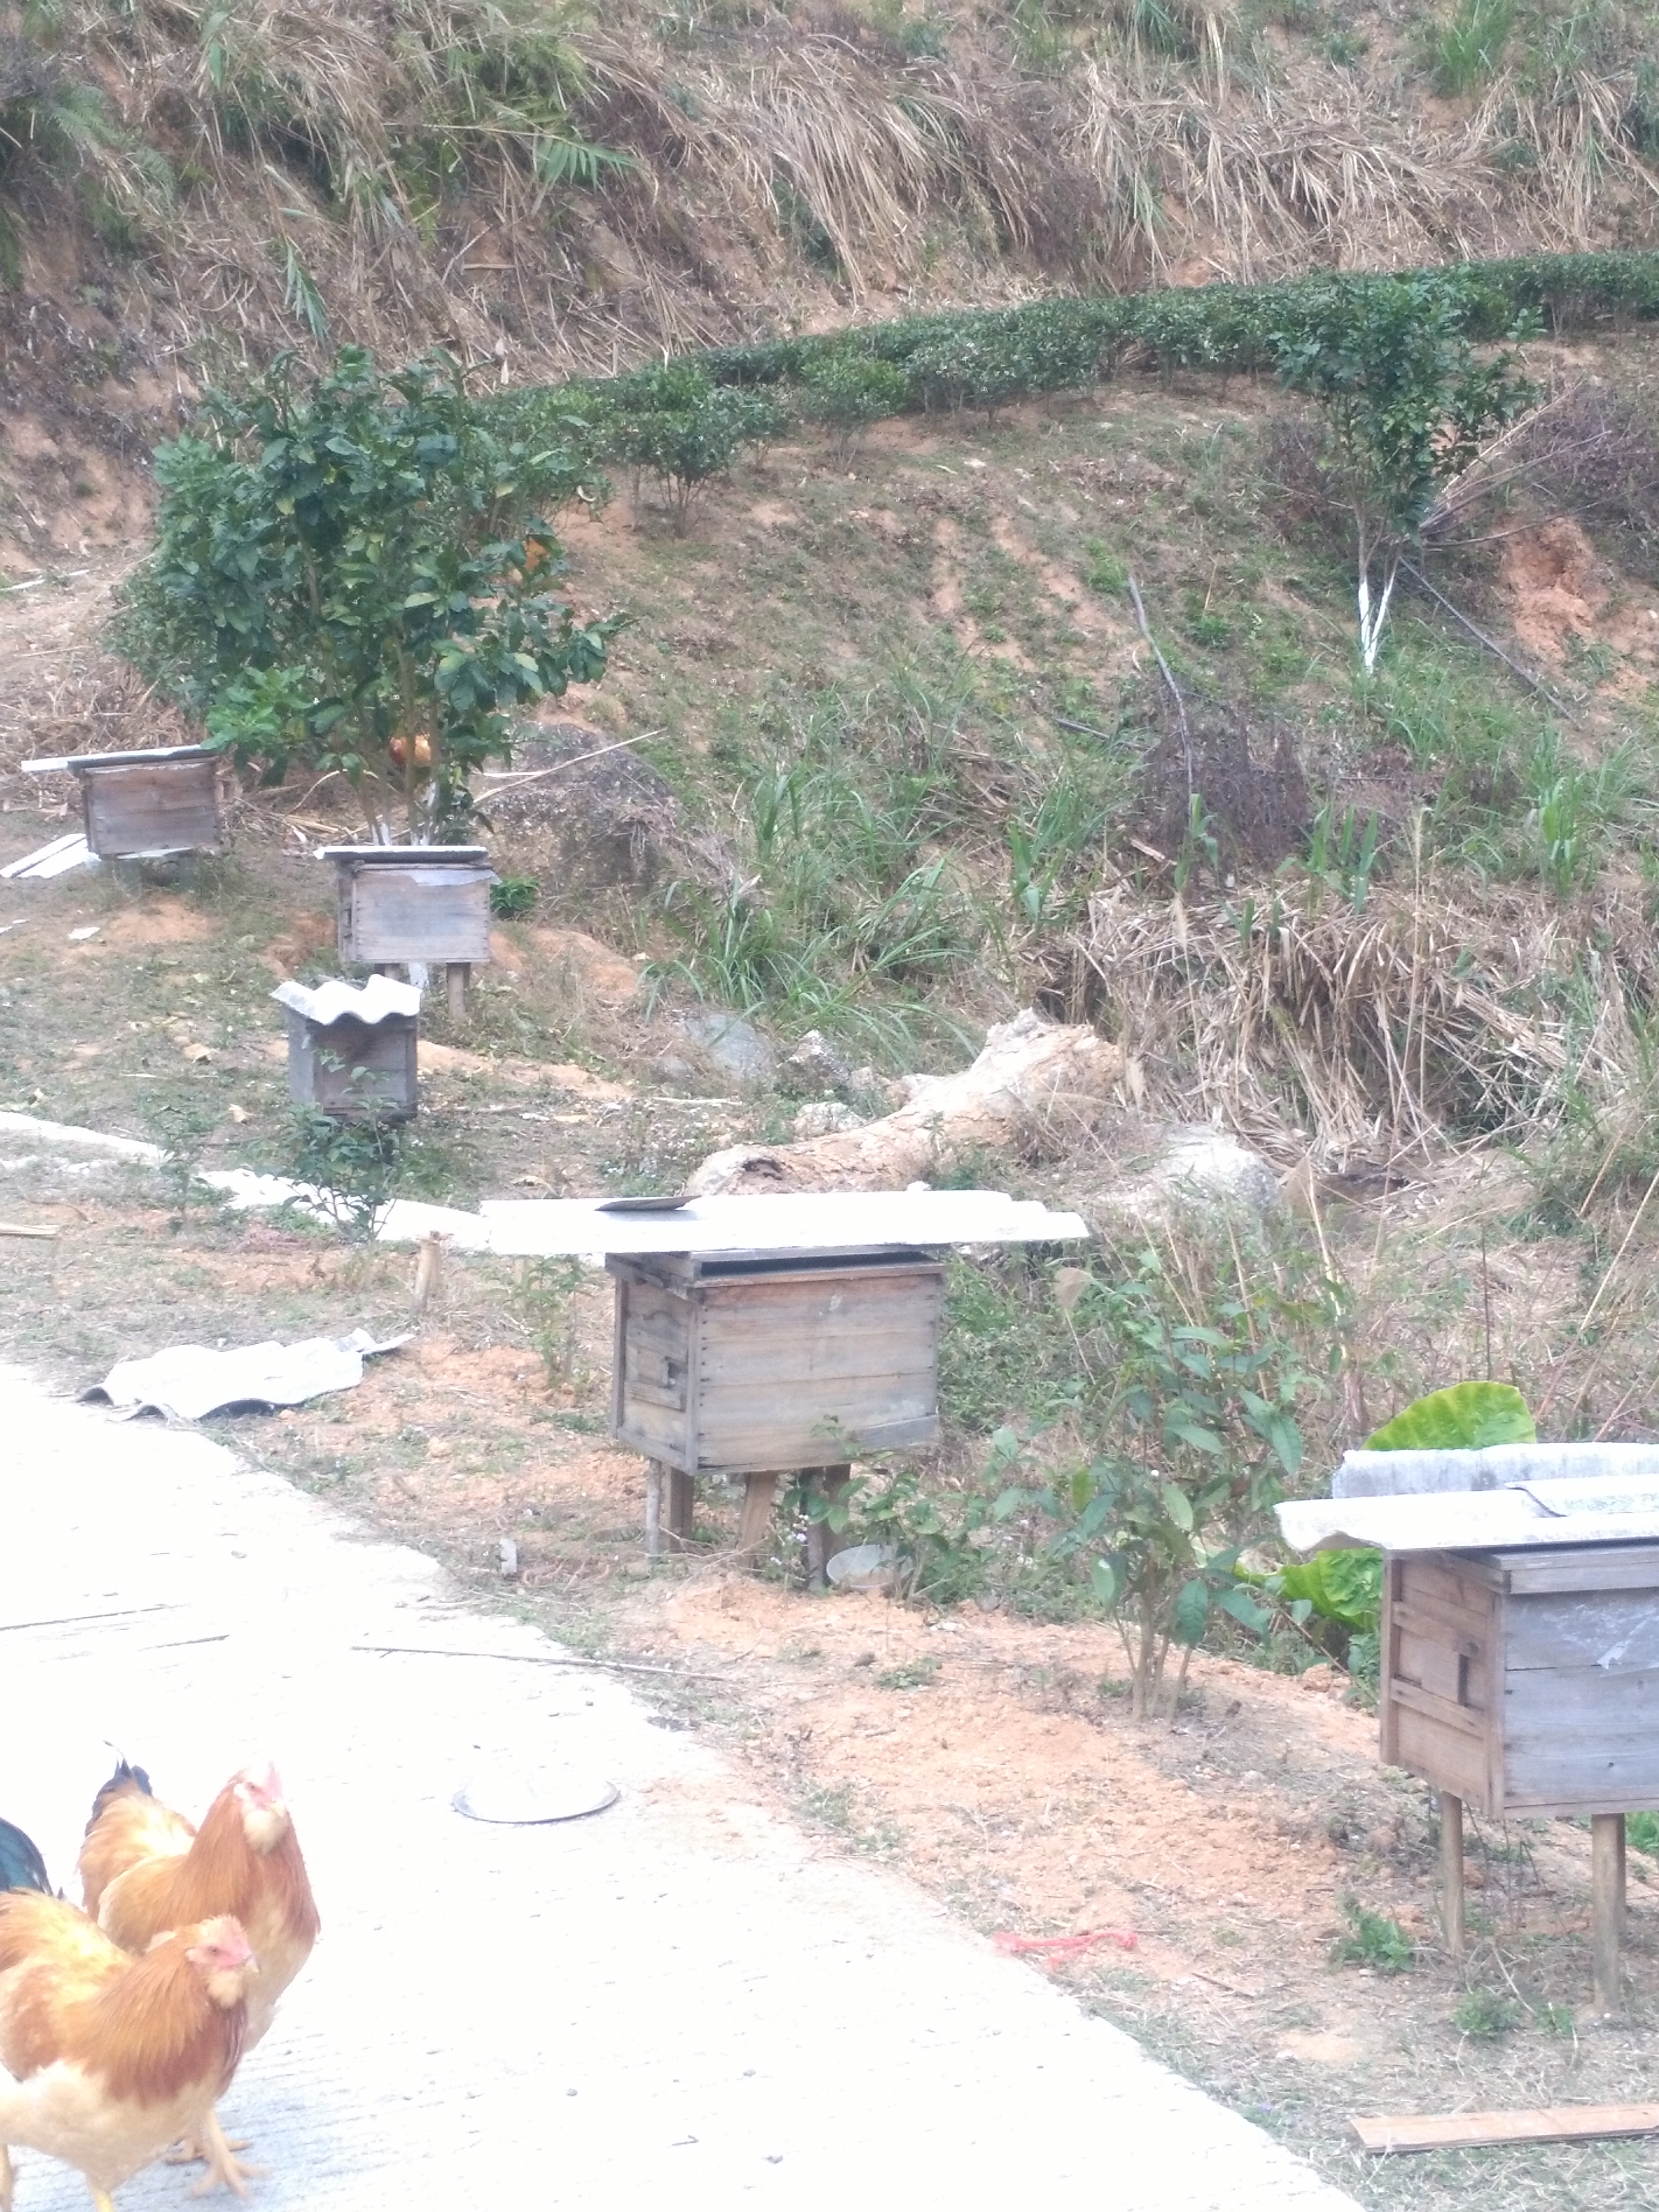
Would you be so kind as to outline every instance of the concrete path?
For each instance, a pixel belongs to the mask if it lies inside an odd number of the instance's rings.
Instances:
[[[506,1659],[366,1654],[365,1644],[555,1656],[537,1632],[470,1612],[422,1556],[382,1542],[198,1435],[112,1422],[0,1371],[0,1807],[33,1834],[65,1888],[90,1798],[118,1742],[170,1799],[195,1813],[247,1757],[275,1756],[294,1806],[324,1917],[324,1940],[266,2040],[244,2064],[222,2111],[270,2171],[253,2198],[259,2212],[410,2212],[410,2207],[656,2208],[1084,2205],[1129,2212],[1353,2212],[1352,2201],[1020,1965],[1004,1959],[897,1878],[830,1855],[756,1803],[743,1776],[685,1735],[661,1730],[614,1677]],[[460,1817],[451,1800],[481,1773],[600,1771],[623,1791],[612,1810],[564,1826],[489,1826]],[[83,2212],[79,2179],[30,2153],[19,2157],[18,2212]],[[120,2192],[121,2212],[183,2206],[186,2176],[156,2167]]]

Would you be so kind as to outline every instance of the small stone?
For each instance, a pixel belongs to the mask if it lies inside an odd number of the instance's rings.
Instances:
[[[796,1088],[843,1091],[851,1087],[854,1079],[846,1062],[817,1030],[808,1030],[792,1051],[780,1062],[779,1073]]]
[[[683,1025],[686,1033],[722,1071],[742,1083],[760,1084],[771,1080],[777,1065],[773,1050],[752,1024],[733,1012],[720,1010],[687,1018]]]
[[[805,1140],[865,1127],[864,1119],[842,1102],[834,1099],[810,1103],[801,1108],[793,1118],[791,1130],[795,1139]]]

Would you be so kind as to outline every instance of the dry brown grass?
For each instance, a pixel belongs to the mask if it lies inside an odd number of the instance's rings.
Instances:
[[[1637,88],[1635,68],[1606,71],[1580,66],[1556,68],[1541,83],[1528,84],[1508,72],[1492,85],[1468,126],[1465,144],[1468,158],[1486,164],[1502,161],[1509,198],[1524,210],[1528,228],[1546,247],[1577,250],[1591,243],[1612,200],[1625,198],[1634,222],[1650,220],[1659,199],[1659,174],[1632,143],[1626,121]]]
[[[1628,143],[1631,70],[1566,66],[1525,83],[1506,76],[1466,118],[1427,106],[1387,73],[1338,68],[1310,47],[1281,66],[1251,47],[1232,10],[1189,0],[1167,10],[1179,55],[1151,52],[1136,9],[1120,8],[1064,42],[1061,60],[1037,68],[1006,18],[954,16],[939,55],[908,56],[879,21],[835,6],[717,21],[506,0],[138,0],[124,12],[63,0],[49,65],[54,83],[100,87],[110,129],[80,126],[8,182],[31,199],[35,283],[53,265],[52,234],[88,217],[140,250],[116,268],[123,322],[149,353],[213,363],[349,337],[403,355],[438,341],[509,376],[618,367],[657,347],[727,340],[771,325],[859,313],[879,295],[995,301],[1043,283],[1132,284],[1210,276],[1250,281],[1321,265],[1375,266],[1650,234],[1659,221],[1659,180]],[[581,189],[558,149],[580,139],[627,156]]]
[[[1169,1115],[1222,1121],[1273,1158],[1340,1160],[1358,1152],[1387,1158],[1441,1145],[1448,1133],[1506,1142],[1537,1137],[1574,1102],[1611,1113],[1630,1090],[1640,1057],[1625,990],[1636,983],[1645,999],[1654,984],[1639,913],[1615,891],[1601,894],[1595,924],[1616,950],[1588,968],[1583,952],[1591,917],[1530,890],[1437,884],[1374,890],[1360,912],[1337,892],[1268,883],[1215,903],[1151,902],[1121,882],[1097,895],[1078,949],[1090,975],[1085,994],[1094,1013],[1135,1059],[1146,1105]]]

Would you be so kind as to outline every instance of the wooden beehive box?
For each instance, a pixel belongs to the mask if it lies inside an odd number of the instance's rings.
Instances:
[[[225,842],[221,802],[223,757],[206,746],[190,746],[70,757],[65,765],[76,775],[81,789],[87,842],[92,853],[106,859],[159,857],[191,851],[222,851]]]
[[[284,1009],[289,1036],[289,1093],[296,1103],[313,1107],[337,1118],[406,1121],[416,1114],[418,1016],[392,1015],[371,1024],[348,1017],[322,1024],[289,1006]]]
[[[347,847],[325,848],[321,856],[335,862],[338,895],[338,949],[343,962],[376,967],[422,963],[455,967],[473,967],[489,961],[490,886],[496,879],[483,847]]]
[[[847,1461],[855,1453],[930,1444],[939,1435],[937,1374],[945,1270],[939,1261],[907,1251],[839,1255],[611,1255],[605,1264],[617,1280],[611,1433],[650,1459],[690,1476],[807,1468]]]
[[[1389,1555],[1386,1562],[1380,1705],[1382,1757],[1496,1819],[1607,1814],[1659,1804],[1659,1544],[1632,1541],[1474,1552],[1427,1551]]]

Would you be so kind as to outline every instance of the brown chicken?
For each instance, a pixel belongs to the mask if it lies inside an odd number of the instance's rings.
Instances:
[[[161,1933],[213,1914],[234,1913],[259,1960],[260,1972],[248,1991],[246,2043],[252,2048],[267,2031],[279,1998],[306,1963],[319,1931],[319,1921],[301,1850],[274,1766],[248,1768],[233,1778],[213,1801],[198,1831],[152,1796],[145,1773],[123,1761],[98,1795],[78,1863],[87,1912],[124,1949],[142,1953]],[[198,2194],[224,2185],[243,2195],[247,2175],[210,2110],[185,2154],[205,2159],[208,2170]]]
[[[109,2192],[161,2154],[181,2134],[199,2132],[234,2073],[245,2042],[246,1994],[258,1966],[238,1921],[225,1915],[179,1929],[139,1958],[124,1951],[72,1905],[31,1889],[0,1893],[0,2212],[12,2212],[13,2178],[9,2146],[26,2145],[64,2160],[85,2176],[99,2212],[114,2212]]]

